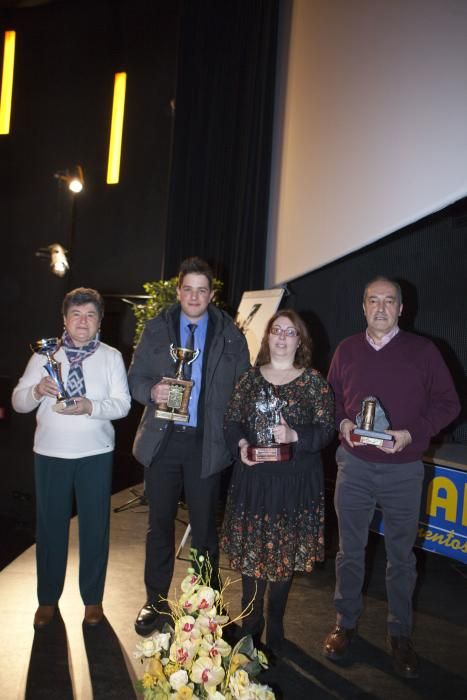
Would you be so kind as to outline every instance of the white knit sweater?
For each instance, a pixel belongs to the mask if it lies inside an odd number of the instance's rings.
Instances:
[[[43,455],[68,459],[84,457],[113,451],[114,445],[114,429],[110,421],[126,416],[130,408],[131,400],[128,388],[126,372],[121,352],[101,342],[96,352],[84,360],[82,367],[86,386],[86,396],[92,403],[92,415],[62,415],[52,410],[56,399],[49,397],[42,397],[38,402],[33,395],[33,389],[47,373],[44,367],[47,358],[38,354],[32,354],[24,373],[13,392],[12,403],[16,412],[27,413],[37,408],[37,425],[34,438],[34,452]],[[61,363],[61,372],[63,381],[66,387],[69,365],[64,349],[59,349],[54,358]]]

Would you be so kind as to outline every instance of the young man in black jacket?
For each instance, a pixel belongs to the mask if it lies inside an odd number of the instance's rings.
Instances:
[[[199,258],[189,258],[182,263],[177,286],[178,303],[147,323],[134,355],[129,372],[129,382],[132,396],[145,407],[132,450],[136,458],[145,468],[145,490],[149,505],[149,525],[146,543],[145,582],[148,600],[138,614],[135,624],[136,632],[144,636],[162,626],[167,605],[164,601],[167,597],[173,574],[175,554],[174,526],[180,494],[183,488],[189,512],[193,548],[200,554],[209,557],[215,575],[218,571],[219,561],[216,514],[221,473],[231,462],[223,434],[223,418],[227,402],[239,377],[249,366],[249,354],[246,341],[229,316],[210,303],[213,297],[212,272],[207,263]],[[169,386],[162,377],[173,377],[174,367],[169,351],[170,346],[187,348],[192,340],[199,354],[191,366],[191,378],[194,382],[189,403],[189,422],[180,423],[155,417],[156,405],[168,401]]]

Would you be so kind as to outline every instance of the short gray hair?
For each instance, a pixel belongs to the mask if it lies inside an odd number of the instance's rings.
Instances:
[[[367,283],[364,289],[363,298],[364,303],[366,298],[368,288],[373,284],[379,282],[386,282],[392,285],[395,289],[398,302],[401,305],[403,301],[402,293],[402,289],[398,282],[394,280],[384,276],[376,276]]]
[[[66,316],[68,311],[71,306],[80,306],[91,302],[95,307],[98,314],[99,320],[102,320],[104,313],[104,302],[102,297],[97,290],[89,288],[79,287],[67,293],[64,298],[62,306],[62,310],[63,316]]]

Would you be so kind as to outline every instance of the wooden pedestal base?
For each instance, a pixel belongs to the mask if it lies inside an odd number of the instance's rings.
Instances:
[[[288,461],[292,458],[292,444],[277,444],[279,445],[267,446],[247,446],[247,456],[250,461],[260,462],[267,461],[275,462]]]
[[[394,445],[394,440],[392,436],[385,433],[381,433],[372,431],[365,431],[361,429],[356,429],[351,432],[350,438],[353,443],[366,444],[376,446],[381,446],[383,445],[390,448]]]

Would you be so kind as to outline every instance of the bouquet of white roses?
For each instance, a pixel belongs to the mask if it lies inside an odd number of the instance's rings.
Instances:
[[[220,592],[210,586],[210,569],[205,566],[206,578],[190,569],[181,584],[181,595],[177,602],[170,602],[171,613],[168,617],[172,624],[166,623],[161,631],[140,641],[133,656],[140,658],[145,667],[144,675],[137,683],[137,689],[142,693],[145,700],[274,700],[275,696],[271,688],[251,681],[263,668],[267,668],[267,659],[261,651],[256,650],[250,636],[243,637],[233,648],[223,639],[223,629],[228,625],[241,619],[250,612],[248,608],[232,621],[226,613],[225,592],[231,583],[228,579]],[[199,557],[198,564],[203,565],[203,557]]]

